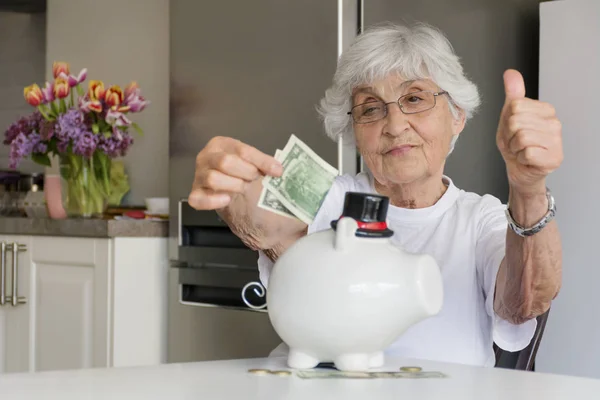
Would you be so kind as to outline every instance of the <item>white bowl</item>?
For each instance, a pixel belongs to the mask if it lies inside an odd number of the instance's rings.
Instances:
[[[146,198],[145,203],[148,214],[157,215],[165,215],[169,214],[169,198],[165,197],[157,197],[155,198]]]

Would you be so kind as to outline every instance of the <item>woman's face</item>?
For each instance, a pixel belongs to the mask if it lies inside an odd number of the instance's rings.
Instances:
[[[396,74],[370,84],[356,87],[352,94],[353,106],[373,101],[396,102],[387,106],[387,116],[380,120],[364,124],[353,123],[357,147],[370,171],[379,184],[389,186],[424,181],[428,178],[441,175],[453,136],[459,134],[464,126],[464,117],[455,120],[449,107],[447,94],[436,96],[436,105],[431,109],[415,114],[405,114],[400,110],[397,101],[401,96],[424,90],[434,92],[442,91],[435,83],[429,80],[407,81]],[[408,101],[418,101],[417,97],[413,100]]]

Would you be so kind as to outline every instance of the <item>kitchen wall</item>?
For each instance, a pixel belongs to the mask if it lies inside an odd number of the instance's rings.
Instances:
[[[441,29],[447,36],[461,59],[466,73],[479,88],[482,99],[481,108],[474,118],[469,121],[461,134],[454,151],[449,158],[445,170],[459,188],[481,194],[490,193],[504,201],[508,200],[508,187],[504,163],[497,147],[495,137],[500,112],[504,103],[503,71],[508,68],[517,68],[524,76],[528,97],[538,98],[539,22],[539,0],[456,0],[448,1],[432,0],[410,1],[382,0],[365,0],[364,21],[366,27],[386,21],[405,23],[420,21],[431,24]]]
[[[125,204],[143,204],[145,197],[168,197],[169,94],[169,0],[76,0],[48,0],[47,17],[47,32],[46,75],[50,77],[52,62],[56,60],[67,61],[75,72],[88,67],[88,80],[93,79],[103,80],[106,86],[116,84],[124,86],[133,80],[138,82],[145,96],[152,103],[144,112],[133,117],[145,131],[143,137],[135,137],[135,141],[124,161],[130,180],[131,191],[124,199]]]
[[[44,14],[31,14],[7,12],[0,12],[0,133],[4,139],[4,132],[9,125],[21,116],[31,113],[32,109],[25,101],[23,95],[23,88],[35,82],[41,83],[44,79],[45,69],[45,54],[46,20]],[[9,161],[9,146],[0,145],[0,169],[8,169]],[[29,161],[24,161],[18,169],[28,172],[42,172],[43,168]]]

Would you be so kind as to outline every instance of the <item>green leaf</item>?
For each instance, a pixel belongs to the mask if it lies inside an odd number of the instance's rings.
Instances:
[[[41,165],[49,167],[51,166],[51,162],[49,156],[46,154],[37,153],[33,153],[31,156],[32,161],[33,161]]]
[[[133,122],[131,126],[133,127],[140,136],[143,136],[143,131],[137,123]]]
[[[108,131],[103,133],[105,137],[106,138],[110,138],[112,136],[112,132]]]
[[[38,110],[44,118],[48,121],[52,121],[52,120],[48,114],[48,110],[49,111],[44,105],[40,105],[39,107],[38,105]]]
[[[77,89],[77,91],[79,96],[84,96],[84,92],[83,87],[82,89],[79,83],[76,87]]]
[[[99,125],[96,123],[95,122],[92,126],[92,130],[94,134],[98,134],[100,132]]]
[[[51,102],[50,104],[52,113],[54,117],[58,116],[59,112],[57,106],[55,102]]]

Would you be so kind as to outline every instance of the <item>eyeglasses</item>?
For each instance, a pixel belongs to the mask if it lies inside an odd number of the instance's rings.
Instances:
[[[381,101],[372,101],[354,106],[347,114],[352,116],[355,123],[364,124],[374,122],[382,119],[386,117],[388,113],[388,105],[397,103],[401,111],[405,114],[414,114],[423,112],[434,108],[436,104],[436,99],[438,95],[449,94],[445,91],[438,92],[424,91],[417,91],[402,96],[395,102],[385,103]]]

